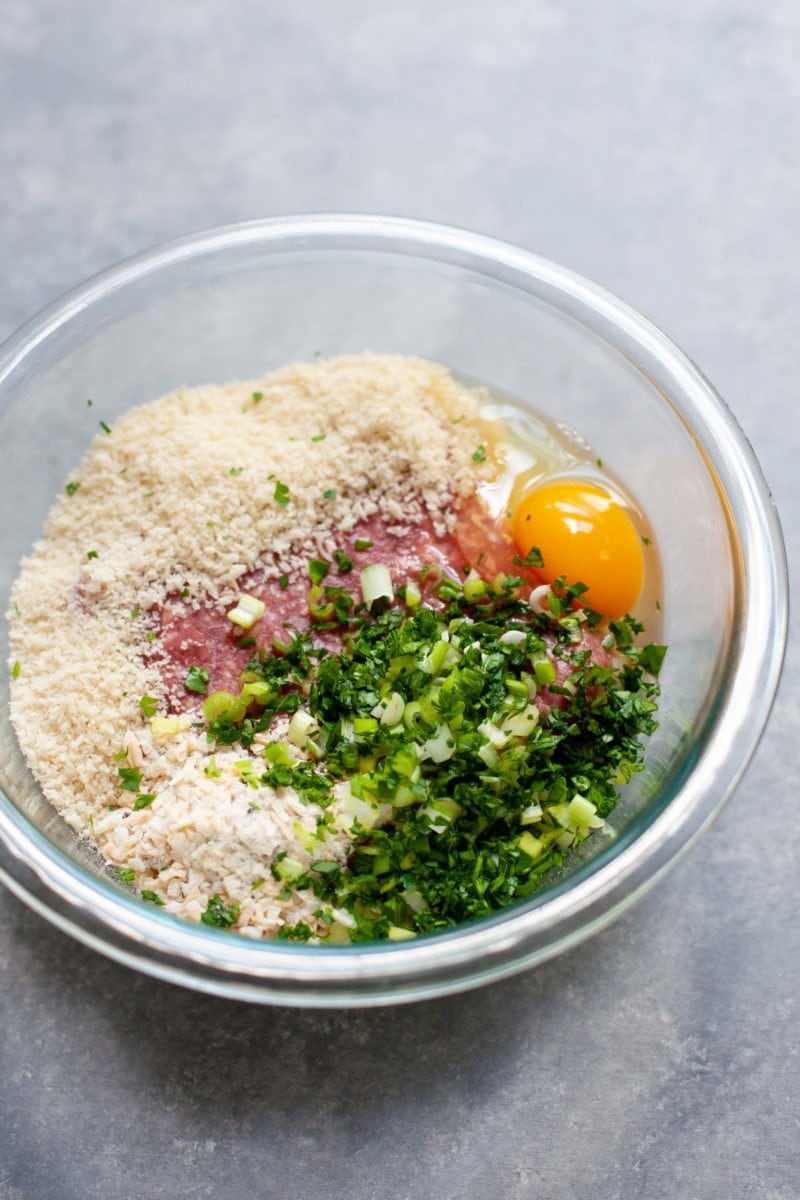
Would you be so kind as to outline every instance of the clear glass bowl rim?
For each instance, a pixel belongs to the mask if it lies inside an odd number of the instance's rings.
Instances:
[[[602,865],[583,867],[542,901],[412,942],[328,948],[257,942],[174,919],[86,872],[35,828],[6,795],[0,791],[0,836],[6,848],[0,879],[29,906],[77,939],[116,960],[160,978],[214,994],[250,1001],[320,1007],[388,1004],[458,991],[508,975],[564,950],[612,920],[648,888],[694,843],[729,798],[756,748],[773,703],[783,661],[788,618],[788,593],[785,554],[777,513],[753,451],[725,403],[688,357],[647,319],[595,283],[543,257],[490,237],[453,227],[404,218],[362,214],[313,214],[256,220],[190,235],[138,254],[73,289],[25,324],[0,347],[0,397],[36,347],[114,292],[183,262],[236,249],[381,252],[443,262],[479,273],[543,299],[592,330],[644,372],[700,444],[727,511],[735,565],[738,633],[725,674],[726,690],[709,721],[691,770],[670,782],[675,794],[651,823]]]

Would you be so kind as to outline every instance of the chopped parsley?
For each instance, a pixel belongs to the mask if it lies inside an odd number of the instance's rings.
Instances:
[[[156,893],[151,890],[142,890],[141,895],[143,899],[152,903],[158,906],[164,906],[164,901],[158,897]]]
[[[324,560],[314,559],[310,559],[308,565],[308,573],[313,585],[319,585],[325,578],[328,574],[330,569],[330,564]]]
[[[14,662],[11,673],[13,679],[19,678],[21,670],[21,665],[18,660]]]
[[[356,538],[354,545],[355,550],[360,552],[368,550],[372,548],[373,544],[371,540],[360,538]]]
[[[569,853],[603,823],[616,804],[618,785],[643,768],[642,736],[653,732],[663,646],[638,644],[642,626],[630,616],[609,624],[602,644],[615,652],[620,665],[599,666],[581,630],[592,630],[601,618],[579,604],[584,586],[554,582],[550,612],[531,611],[518,576],[500,577],[491,584],[445,579],[429,571],[441,607],[404,606],[369,612],[340,588],[323,586],[330,563],[311,559],[309,607],[316,628],[344,630],[344,648],[337,654],[315,644],[314,633],[293,633],[272,653],[262,648],[250,658],[247,675],[268,685],[236,721],[225,714],[207,723],[208,741],[249,747],[280,713],[291,714],[308,757],[300,760],[283,741],[268,742],[261,760],[255,756],[238,763],[242,779],[253,787],[292,788],[302,801],[321,809],[309,866],[284,852],[271,866],[285,899],[298,888],[311,888],[323,904],[321,933],[301,922],[278,935],[289,940],[402,938],[447,927],[489,913],[532,894]],[[346,865],[325,857],[325,839],[344,814],[350,814],[352,849]],[[235,923],[239,912],[214,896],[202,920],[223,928]],[[356,927],[343,929],[330,912],[348,912]],[[543,689],[549,706],[543,713],[534,701]],[[332,789],[346,779],[350,797]],[[534,565],[533,550],[520,564]]]
[[[472,454],[472,460],[476,463],[481,463],[487,460],[487,452],[485,446],[480,444]]]
[[[311,437],[311,442],[320,442],[326,438],[327,434],[322,432],[321,434],[315,435]]]
[[[323,491],[323,498],[327,500],[335,500],[337,497],[337,490],[332,488],[333,489],[327,489]]]
[[[237,477],[242,474],[245,468],[243,467],[231,467],[228,472],[230,476]]]
[[[256,406],[263,398],[263,392],[259,391],[255,391],[251,393],[251,399]]]
[[[226,907],[219,895],[215,895],[209,899],[205,912],[201,916],[201,921],[208,925],[224,929],[229,928],[236,924],[239,916],[240,908],[239,904],[235,901]]]
[[[72,481],[66,484],[65,490],[66,494],[70,497],[74,495],[81,486],[79,481]]]
[[[90,560],[98,558],[98,551],[93,549],[87,552],[87,559]]]
[[[209,675],[207,670],[192,664],[189,668],[184,680],[184,686],[186,690],[198,694],[203,695],[207,694],[209,679]]]
[[[288,587],[289,581],[287,574],[281,574],[278,581],[281,589],[284,590]]]
[[[135,880],[135,871],[130,868],[115,868],[115,873],[119,879],[125,882],[131,882]]]
[[[514,555],[512,561],[514,565],[519,566],[537,568],[541,568],[544,564],[541,552],[538,547],[533,546],[524,557],[518,555]]]
[[[351,572],[353,568],[353,563],[352,559],[339,549],[334,550],[334,556],[337,566],[339,574],[345,574]]]
[[[280,507],[286,508],[290,502],[290,490],[288,486],[280,481],[276,481],[273,497]]]
[[[157,711],[158,705],[158,699],[149,695],[144,695],[140,698],[139,705],[144,716],[149,719],[153,717]]]
[[[118,772],[120,787],[124,790],[138,793],[142,778],[142,773],[138,768],[124,767],[119,767]]]
[[[157,797],[157,794],[153,793],[139,793],[133,806],[135,812],[150,806]]]

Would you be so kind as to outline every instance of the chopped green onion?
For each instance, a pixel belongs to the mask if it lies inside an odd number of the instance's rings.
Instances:
[[[290,502],[290,490],[288,485],[277,480],[274,491],[273,497],[280,507],[285,508]]]
[[[414,939],[418,935],[412,930],[390,924],[386,935],[388,939],[396,942]]]
[[[286,736],[289,742],[301,749],[305,748],[311,735],[317,731],[318,725],[314,717],[307,710],[299,709],[291,716]]]
[[[156,716],[151,720],[150,725],[151,733],[156,740],[163,740],[181,733],[183,727],[182,722],[179,717],[170,717]]]
[[[261,618],[265,610],[265,603],[258,598],[244,592],[239,596],[235,607],[228,611],[227,615],[229,620],[243,629],[251,629]]]
[[[19,677],[21,670],[21,665],[18,660],[14,662],[11,673],[13,679],[17,679]]]
[[[68,482],[65,488],[66,494],[70,497],[74,495],[81,486],[80,482],[76,481]]]
[[[544,848],[544,843],[527,831],[521,835],[518,843],[519,847],[529,858],[534,859],[539,858]]]
[[[355,551],[365,551],[371,549],[373,545],[372,541],[367,539],[357,538],[354,544]]]
[[[145,794],[139,793],[133,806],[133,811],[138,811],[151,805],[158,795],[154,793]]]
[[[389,569],[385,564],[378,563],[369,565],[360,571],[360,583],[363,601],[369,611],[379,600],[387,600],[391,603],[394,597],[394,590]]]
[[[554,664],[548,658],[543,657],[532,660],[532,666],[538,686],[546,686],[554,682],[557,677],[557,672]]]
[[[149,695],[144,695],[140,698],[139,705],[144,716],[149,719],[156,713],[158,706],[158,699]]]
[[[244,699],[224,690],[212,692],[203,703],[203,712],[208,721],[212,721],[222,718],[235,724],[239,723],[245,717],[247,705]]]

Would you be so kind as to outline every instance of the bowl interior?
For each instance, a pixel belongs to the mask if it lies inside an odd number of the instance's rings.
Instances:
[[[654,823],[704,752],[728,680],[736,667],[748,595],[740,529],[731,514],[730,488],[722,488],[713,428],[698,429],[678,369],[660,355],[655,331],[597,289],[528,256],[523,268],[511,255],[498,263],[497,252],[473,253],[427,232],[365,230],[282,230],[265,223],[144,257],[56,307],[10,345],[0,375],[0,433],[7,452],[0,487],[3,509],[14,516],[0,527],[0,592],[7,599],[21,557],[36,539],[50,505],[103,420],[111,424],[124,409],[181,385],[253,377],[293,360],[370,350],[425,355],[579,431],[639,502],[650,520],[663,571],[662,627],[658,634],[670,647],[662,679],[661,726],[648,747],[647,770],[630,784],[612,822],[616,838],[590,840],[576,872],[582,877],[595,873]],[[5,702],[0,717],[0,781],[8,796],[46,838],[97,878],[99,887],[119,892],[95,858],[45,803],[16,746]],[[528,904],[540,907],[565,881],[556,879]],[[720,796],[731,781],[717,780]],[[7,701],[7,670],[1,683]]]

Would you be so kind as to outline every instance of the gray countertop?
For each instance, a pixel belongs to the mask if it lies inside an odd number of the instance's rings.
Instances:
[[[0,336],[83,277],[154,242],[213,224],[292,211],[386,211],[453,222],[521,243],[599,280],[665,328],[718,386],[754,445],[781,511],[795,583],[800,509],[796,364],[800,323],[800,11],[795,0],[659,0],[402,3],[141,0],[127,6],[92,0],[5,0],[0,35],[0,262]],[[505,983],[439,1002],[364,1012],[299,1012],[218,1001],[138,976],[71,941],[2,892],[0,927],[0,1196],[5,1200],[238,1198],[593,1200],[796,1200],[800,1196],[798,1018],[800,947],[796,861],[800,664],[794,639],[777,707],[753,764],[716,826],[658,887],[610,928],[563,957]]]

